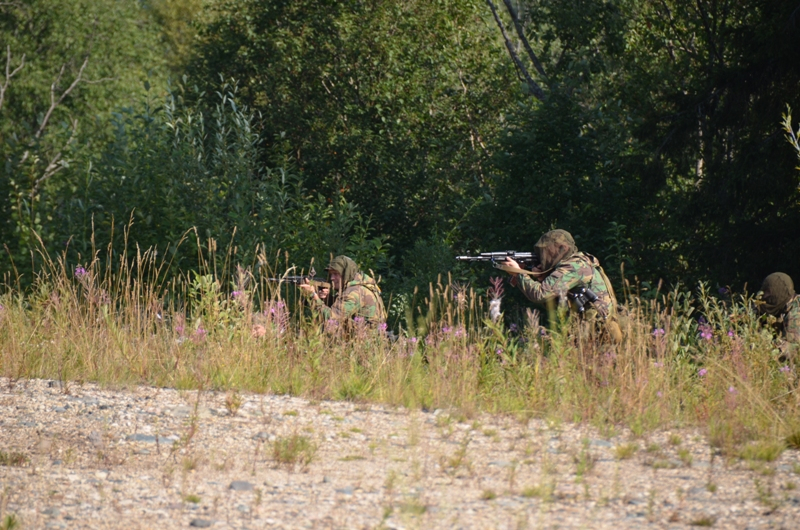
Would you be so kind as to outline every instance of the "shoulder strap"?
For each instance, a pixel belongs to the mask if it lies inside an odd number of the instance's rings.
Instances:
[[[618,305],[618,302],[612,285],[610,281],[599,262],[597,258],[589,254],[584,254],[589,257],[593,265],[598,271],[600,273],[601,277],[606,285],[607,290],[611,298],[616,309]]]

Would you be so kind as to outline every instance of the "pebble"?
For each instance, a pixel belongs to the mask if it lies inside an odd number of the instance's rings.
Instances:
[[[468,421],[442,424],[442,414],[455,414],[447,408],[435,414],[372,404],[305,400],[295,397],[241,393],[243,403],[237,416],[225,415],[225,392],[196,392],[139,386],[117,391],[100,388],[90,383],[68,385],[76,399],[36,379],[11,387],[0,377],[0,451],[23,451],[31,460],[25,467],[1,467],[7,513],[15,513],[32,528],[97,527],[102,520],[109,526],[172,529],[191,527],[312,528],[513,527],[516,521],[546,521],[548,527],[632,530],[644,527],[683,527],[704,516],[714,516],[717,528],[792,528],[800,518],[800,492],[788,485],[800,482],[794,471],[800,464],[800,453],[787,449],[777,461],[752,469],[746,462],[717,458],[709,471],[711,448],[700,429],[647,432],[642,440],[620,426],[610,442],[591,426],[531,419],[526,421],[478,412]],[[309,437],[316,447],[310,464],[291,470],[274,462],[269,440],[298,434]],[[590,447],[595,466],[576,482],[577,457]],[[759,498],[754,483],[768,484],[780,508],[772,512]],[[526,496],[526,490],[554,484],[556,489],[547,501]],[[618,460],[615,447],[630,442],[641,447],[631,459]],[[689,450],[695,459],[688,467],[677,458],[679,448]],[[181,437],[180,448],[155,450],[155,441],[167,446]],[[44,454],[34,452],[40,440],[53,442]],[[224,415],[201,414],[189,424],[196,405],[198,412],[220,410]],[[682,437],[680,448],[669,445],[671,433]],[[661,448],[657,455],[644,451],[652,444]],[[705,489],[709,480],[718,485],[716,493]],[[51,411],[60,406],[70,413],[58,416]],[[772,476],[761,474],[765,466],[775,470]],[[491,501],[482,500],[488,491],[497,496]],[[680,521],[668,522],[677,510]],[[465,439],[472,440],[460,454]],[[669,467],[652,466],[656,460]],[[485,437],[488,428],[497,434]]]
[[[233,481],[228,488],[234,491],[250,491],[254,489],[254,485],[249,482],[245,481]]]

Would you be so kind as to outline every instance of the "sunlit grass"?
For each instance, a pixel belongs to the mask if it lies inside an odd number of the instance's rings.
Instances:
[[[542,417],[629,427],[635,437],[658,428],[693,425],[704,427],[712,444],[734,457],[753,440],[793,442],[797,436],[798,398],[795,370],[780,364],[769,333],[763,330],[743,299],[724,305],[701,287],[696,293],[673,291],[650,301],[628,296],[627,311],[619,318],[626,337],[620,345],[611,344],[588,328],[564,318],[557,326],[541,327],[533,314],[511,326],[488,319],[486,297],[461,289],[456,297],[450,284],[431,285],[424,297],[420,295],[394,340],[384,330],[359,327],[346,330],[312,319],[292,290],[265,281],[264,274],[200,259],[199,272],[171,278],[163,277],[164,261],[146,251],[105,261],[93,260],[79,268],[49,259],[29,289],[7,287],[0,299],[0,374],[12,378],[45,378],[115,385],[148,384],[185,389],[215,389],[229,392],[226,403],[232,415],[240,407],[239,391],[286,393],[315,399],[340,399],[450,411],[449,416],[471,419],[478,411],[513,413],[518,418]],[[635,450],[620,446],[618,458],[629,458]]]

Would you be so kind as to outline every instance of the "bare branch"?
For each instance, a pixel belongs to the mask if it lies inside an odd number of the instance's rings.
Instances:
[[[526,37],[517,12],[510,0],[503,0],[514,24],[518,35],[531,61],[539,74],[546,79],[547,76],[542,65],[537,56],[532,49],[527,38]]]
[[[41,136],[54,110],[74,89],[79,83],[81,81],[82,75],[89,61],[89,56],[87,55],[74,80],[70,86],[56,100],[55,95],[56,86],[63,75],[66,65],[62,65],[61,70],[56,80],[52,83],[50,93],[51,104],[42,121],[39,128],[34,136],[37,140]]]
[[[487,3],[492,11],[496,22],[502,33],[506,46],[511,57],[517,67],[524,77],[527,84],[532,95],[541,101],[544,101],[545,95],[542,89],[532,78],[522,62],[519,58],[515,50],[505,29],[505,27],[498,15],[496,8],[492,0],[487,0]]]
[[[72,119],[72,130],[70,137],[61,149],[55,154],[46,167],[42,175],[34,183],[30,192],[30,196],[31,198],[35,197],[38,192],[41,185],[49,178],[64,167],[63,164],[59,164],[62,158],[63,151],[71,144],[73,143],[76,137],[78,123],[78,119]]]
[[[4,101],[4,96],[12,77],[18,73],[25,65],[25,54],[22,55],[19,66],[17,66],[14,70],[10,70],[11,64],[11,53],[10,44],[7,47],[7,58],[5,70],[5,79],[2,85],[0,85],[0,110],[2,109]]]

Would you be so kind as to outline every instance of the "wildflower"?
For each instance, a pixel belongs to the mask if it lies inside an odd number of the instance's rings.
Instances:
[[[364,322],[366,320],[362,317],[357,316],[353,318],[354,322],[359,324]]]
[[[333,329],[337,327],[338,327],[338,321],[335,319],[328,319],[326,322],[326,328]]]
[[[662,392],[660,391],[658,391],[656,395],[657,395],[658,398],[662,398],[663,396]]]
[[[285,303],[283,301],[279,300],[276,304],[276,306],[278,309],[282,309],[285,307]]]
[[[207,332],[204,328],[200,327],[198,327],[195,332],[195,335],[199,337],[202,337],[206,335],[208,333]]]
[[[496,353],[499,357],[499,355],[502,355],[503,351],[503,349],[502,348],[498,348],[496,349]]]
[[[703,368],[698,371],[698,376],[700,377],[704,377],[707,373],[707,369]]]
[[[488,294],[491,301],[497,300],[501,299],[504,292],[503,283],[503,277],[494,277],[489,279],[492,286],[487,290],[487,294]]]
[[[465,335],[465,331],[463,327],[460,327],[455,330],[454,335],[456,337],[461,337]]]
[[[75,269],[75,270],[74,274],[76,278],[80,279],[87,275],[87,271],[84,267],[79,265]]]
[[[702,339],[707,340],[711,340],[713,337],[713,332],[711,326],[710,326],[706,324],[701,324],[699,327],[700,331],[700,335]]]
[[[518,331],[518,327],[516,323],[511,323],[509,327],[509,331],[512,333],[516,333]]]
[[[409,339],[412,344],[416,344],[418,341],[419,340],[415,337],[412,337]]]
[[[721,287],[717,290],[720,295],[724,295],[729,293],[730,292],[728,288],[726,287]]]
[[[791,371],[791,368],[787,365],[783,366],[778,370],[783,373],[787,373]]]
[[[442,327],[442,333],[448,334],[451,330],[451,328],[447,326]]]
[[[234,291],[231,293],[231,297],[234,298],[236,298],[240,296],[242,293],[241,291]]]
[[[652,332],[653,336],[658,337],[662,336],[665,334],[665,330],[662,328],[657,328]]]
[[[654,361],[653,366],[657,368],[661,368],[665,365],[661,362],[655,362]]]
[[[733,394],[737,393],[737,392],[735,388],[736,387],[730,386],[728,390],[729,393]]]
[[[384,332],[386,331],[388,326],[387,323],[383,322],[384,323],[380,323],[378,327],[380,331]]]
[[[735,334],[732,330],[729,330],[727,333],[728,336],[732,338],[736,335]]]
[[[174,329],[179,335],[183,335],[184,331],[184,326],[182,325],[178,325],[174,327]]]

